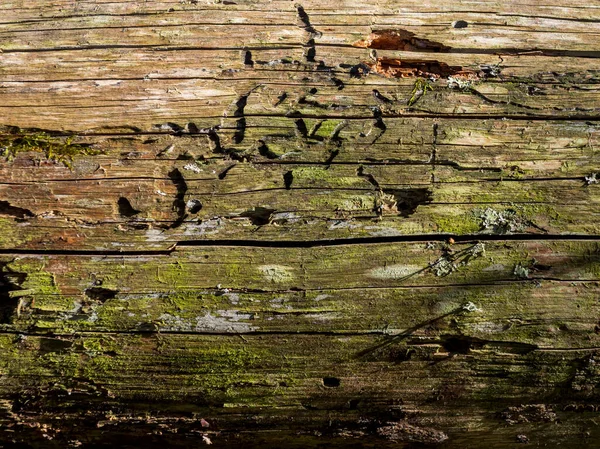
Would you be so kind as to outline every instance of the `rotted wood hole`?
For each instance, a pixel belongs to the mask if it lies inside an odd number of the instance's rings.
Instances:
[[[599,172],[600,12],[589,2],[391,2],[186,1],[112,2],[53,0],[7,1],[0,5],[0,446],[8,448],[198,447],[249,448],[435,448],[458,449],[532,447],[595,448],[600,438],[600,283]]]

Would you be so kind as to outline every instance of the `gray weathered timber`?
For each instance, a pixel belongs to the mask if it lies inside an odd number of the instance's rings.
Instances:
[[[600,404],[600,96],[600,10],[589,2],[556,0],[542,2],[302,1],[22,1],[0,3],[0,446],[39,448],[165,447],[286,448],[438,447],[442,449],[536,447],[597,448]]]

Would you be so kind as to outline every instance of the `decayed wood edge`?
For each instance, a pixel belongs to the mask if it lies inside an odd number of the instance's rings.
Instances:
[[[463,245],[424,248],[424,243],[414,244],[298,249],[188,248],[168,264],[155,257],[112,257],[83,259],[79,256],[17,257],[6,266],[20,299],[32,298],[51,317],[64,294],[68,309],[76,296],[84,300],[90,328],[75,331],[57,327],[24,329],[5,327],[2,341],[7,350],[0,355],[10,428],[26,429],[15,438],[50,437],[59,444],[67,439],[111,440],[97,428],[120,429],[129,433],[174,428],[191,438],[193,429],[222,445],[240,443],[235,431],[275,446],[278,442],[264,439],[263,429],[281,428],[292,410],[296,419],[291,431],[308,447],[332,440],[338,444],[382,438],[431,443],[447,436],[449,447],[459,447],[475,439],[509,446],[519,434],[531,439],[558,438],[568,446],[581,415],[572,411],[596,406],[596,386],[594,323],[577,316],[578,305],[590,314],[598,284],[598,243],[585,242],[529,242],[511,245],[504,242],[493,245]],[[209,335],[187,330],[189,317],[181,316],[182,298],[170,297],[173,309],[144,333],[114,332],[95,333],[103,302],[118,302],[118,290],[136,287],[134,301],[145,302],[158,290],[178,292],[210,289],[206,297],[223,296],[238,302],[228,312],[243,307],[244,300],[234,295],[256,285],[286,295],[322,284],[352,287],[350,301],[355,302],[364,287],[440,284],[438,297],[429,295],[431,311],[398,329],[382,329],[379,336],[352,331],[318,331],[321,324],[309,331],[263,332],[241,325],[255,321],[244,313],[222,315]],[[567,294],[558,298],[555,321],[511,334],[510,326],[500,331],[511,339],[476,337],[471,326],[479,324],[480,332],[494,331],[487,309],[493,307],[493,298],[474,291],[472,298],[464,296],[469,285],[495,281],[495,297],[503,309],[508,302],[519,311],[514,316],[524,319],[528,310],[538,321],[548,314],[550,302],[542,295],[537,311],[533,303],[536,292],[558,292],[561,278]],[[53,420],[56,414],[68,420],[77,413],[86,397],[87,421],[80,432]],[[413,309],[418,297],[408,295],[406,304],[390,289],[389,306],[399,309],[391,320],[407,320],[402,308]],[[151,412],[141,419],[137,417],[149,398],[161,404],[161,412]],[[527,290],[509,288],[502,298],[497,281],[514,280]],[[281,266],[282,254],[288,254],[287,266]],[[265,427],[254,427],[257,415]],[[204,427],[201,419],[213,424],[212,430]],[[11,386],[17,384],[24,393],[15,393]],[[25,302],[21,309],[24,318],[29,309]],[[38,335],[53,328],[54,336]],[[110,313],[118,321],[122,310]],[[81,279],[80,272],[90,272],[88,279]],[[27,432],[28,423],[41,423]],[[477,430],[470,428],[474,420],[480,424]]]
[[[487,341],[444,334],[440,340],[424,338],[399,349],[411,354],[407,363],[397,364],[398,349],[389,347],[402,342],[403,334],[387,343],[372,336],[283,336],[276,352],[270,349],[273,340],[219,336],[215,337],[163,335],[154,336],[97,334],[87,332],[84,337],[40,337],[26,333],[9,335],[2,341],[11,351],[3,368],[25,391],[15,396],[8,382],[7,429],[19,429],[15,441],[35,442],[38,437],[61,443],[109,441],[113,438],[96,429],[121,429],[125,432],[163,432],[175,428],[187,438],[207,438],[221,445],[240,444],[236,433],[244,429],[243,441],[251,436],[267,446],[279,444],[276,438],[263,442],[265,427],[283,427],[291,410],[300,410],[292,430],[305,447],[331,441],[346,445],[347,439],[385,444],[392,441],[433,443],[450,438],[454,445],[465,444],[464,432],[473,420],[483,421],[479,433],[484,442],[498,424],[517,423],[494,435],[500,443],[513,444],[515,429],[530,434],[532,424],[558,421],[557,410],[566,422],[579,416],[571,411],[590,405],[588,393],[572,394],[593,384],[595,374],[588,371],[593,362],[589,355],[596,348],[563,351],[554,347],[547,359],[544,351],[528,343]],[[31,258],[10,263],[9,270],[27,269],[31,279],[22,287],[51,289],[77,279],[64,270],[71,266],[76,276],[83,267],[69,264],[65,257],[56,257],[58,263]],[[513,363],[520,356],[525,364],[536,363],[536,373],[544,380],[530,388],[531,371],[511,372],[505,382],[455,382],[450,380],[495,371],[506,357]],[[526,247],[541,253],[536,271],[557,257],[565,268],[570,253],[579,261],[584,248],[560,243],[548,257],[543,244],[510,249],[508,257],[518,255]],[[519,405],[512,400],[494,402],[496,409],[489,410],[489,395],[522,384]],[[390,390],[384,395],[368,386],[376,375],[378,386],[408,375],[408,379],[392,391],[400,398],[389,402]],[[81,398],[86,397],[87,418],[77,431],[66,422],[79,410]],[[148,395],[161,404],[162,413],[150,412],[140,419],[133,410],[143,409]],[[584,366],[572,377],[565,397],[552,392],[581,362]],[[335,257],[311,256],[318,263],[346,259],[347,249],[325,250]],[[248,268],[253,267],[250,254],[232,248],[230,257],[219,257],[220,261],[248,259]],[[191,249],[187,256],[177,257],[175,263],[191,259],[206,265],[206,254]],[[541,376],[546,366],[555,368],[560,356],[561,363],[557,382]],[[181,281],[188,285],[191,278],[201,280],[208,272],[201,268],[197,273],[183,274]],[[270,267],[263,274],[281,282],[282,267]],[[407,254],[399,248],[381,247],[375,249],[374,254]],[[453,402],[444,418],[438,415],[439,400]],[[480,253],[471,248],[466,268],[473,269]],[[458,422],[448,416],[460,412],[467,402],[471,408]],[[158,275],[158,282],[178,282],[170,274]],[[489,256],[502,263],[503,259],[495,253],[509,250],[499,246]],[[407,252],[420,260],[423,252],[416,247]],[[467,354],[477,355],[477,362],[460,359]],[[252,417],[264,417],[258,430]],[[128,262],[125,269],[144,273]],[[128,275],[121,273],[114,281],[124,282]],[[89,260],[100,271],[102,261]],[[414,369],[428,376],[414,378]],[[116,267],[114,261],[106,260],[106,267]],[[444,362],[444,368],[436,368],[434,362]],[[471,305],[463,313],[476,313]],[[536,401],[521,405],[525,397]],[[297,250],[294,259],[305,260]],[[64,417],[60,424],[54,420],[56,415]],[[307,375],[306,366],[309,362],[313,368]],[[326,424],[334,413],[335,423]],[[540,403],[540,393],[548,400]],[[392,266],[381,267],[393,273]],[[29,373],[24,383],[22,372]],[[204,423],[213,423],[210,431]],[[272,255],[279,262],[282,256]],[[97,278],[91,285],[98,287]]]
[[[89,334],[71,337],[0,335],[3,350],[0,359],[3,375],[0,391],[4,397],[3,438],[36,446],[55,447],[66,444],[114,444],[116,437],[137,438],[153,447],[167,441],[177,444],[193,441],[202,442],[204,435],[221,448],[245,442],[252,447],[278,447],[282,438],[293,438],[298,447],[318,447],[329,442],[341,447],[364,444],[380,445],[419,443],[454,448],[483,446],[512,447],[520,434],[533,443],[544,444],[549,439],[571,449],[596,438],[598,430],[588,422],[597,408],[595,349],[539,351],[525,345],[484,344],[467,338],[449,336],[436,340],[403,339],[372,336],[295,335],[244,336],[152,335]],[[580,435],[580,426],[590,430],[586,437]]]

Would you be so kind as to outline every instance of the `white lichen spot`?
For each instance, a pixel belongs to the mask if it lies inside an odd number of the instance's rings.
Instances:
[[[260,329],[257,327],[245,322],[241,322],[240,320],[250,320],[254,318],[252,314],[243,313],[233,310],[222,310],[216,312],[221,316],[213,316],[209,311],[204,317],[196,317],[196,324],[194,330],[198,332],[214,331],[219,332],[248,332]]]
[[[396,264],[394,265],[389,265],[381,267],[377,267],[372,269],[367,272],[367,276],[372,278],[383,279],[400,279],[415,274],[421,270],[421,267],[417,265],[412,265]]]
[[[283,307],[286,300],[284,299],[286,298],[276,297],[278,298],[274,298],[268,303],[274,308],[281,308]]]
[[[597,178],[598,173],[593,173],[588,176],[585,176],[585,181],[587,185],[596,184],[599,182]]]
[[[473,83],[469,80],[449,76],[447,84],[448,88],[455,89],[460,89],[466,91],[467,91],[471,88],[472,84]]]
[[[325,322],[338,318],[340,314],[335,312],[320,312],[316,313],[308,313],[303,315],[303,318],[313,320],[313,322]]]
[[[37,217],[40,218],[47,219],[51,219],[56,218],[62,216],[62,214],[61,213],[57,211],[51,210],[52,211],[48,211],[38,214]]]
[[[202,203],[199,200],[195,199],[191,199],[186,202],[186,208],[194,213],[202,207]]]
[[[478,242],[470,248],[469,248],[468,252],[470,256],[471,257],[475,257],[484,256],[485,254],[485,244],[480,242]]]
[[[268,281],[275,283],[283,283],[291,280],[294,278],[293,269],[292,267],[279,265],[263,265],[258,267],[258,269]]]
[[[472,302],[470,301],[464,304],[463,303],[462,309],[467,312],[475,312],[479,310],[478,307]]]
[[[122,80],[114,79],[111,79],[107,80],[98,80],[93,83],[97,87],[103,87],[116,86],[120,85],[123,81]]]
[[[525,279],[529,278],[529,270],[527,267],[523,267],[520,263],[515,266],[513,273],[516,277],[523,279]]]
[[[277,213],[273,213],[271,216],[271,222],[276,224],[289,223],[294,223],[299,222],[300,218],[297,214],[290,212],[279,212]]]
[[[458,269],[458,265],[445,257],[442,257],[437,260],[431,265],[431,269],[434,275],[440,277],[446,276],[450,274]]]
[[[331,297],[331,295],[325,294],[321,294],[319,295],[313,299],[313,300],[317,302],[325,299]]]
[[[506,210],[498,211],[491,208],[487,208],[479,214],[482,221],[482,230],[484,233],[501,234],[508,234],[523,231],[530,223],[517,214],[514,210]]]
[[[192,331],[192,325],[190,321],[182,318],[178,316],[172,315],[168,313],[164,313],[158,317],[161,322],[160,329],[166,331]]]
[[[187,170],[192,171],[195,173],[200,173],[203,171],[197,164],[193,163],[189,163],[184,166],[183,169]]]

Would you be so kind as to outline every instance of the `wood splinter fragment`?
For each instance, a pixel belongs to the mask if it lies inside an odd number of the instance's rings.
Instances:
[[[476,72],[459,66],[451,66],[443,62],[435,60],[406,59],[381,57],[372,63],[368,62],[364,63],[369,66],[372,72],[391,78],[423,77],[433,79],[446,78],[450,76],[463,78],[475,81],[478,77]]]
[[[355,47],[375,49],[390,50],[428,52],[444,52],[448,51],[452,48],[441,43],[421,38],[416,37],[414,33],[401,29],[394,30],[386,29],[384,30],[376,30],[364,39],[357,41],[352,44]]]

